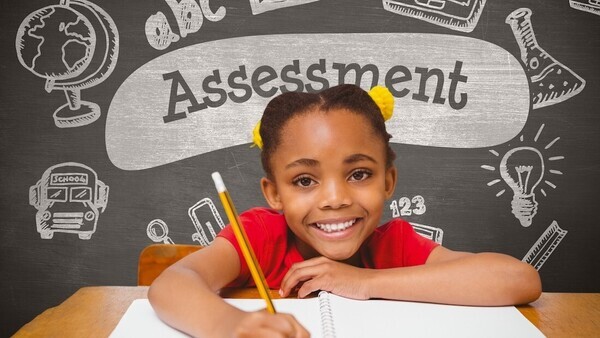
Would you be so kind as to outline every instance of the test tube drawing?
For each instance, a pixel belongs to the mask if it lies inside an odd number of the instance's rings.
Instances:
[[[521,59],[525,66],[526,73],[531,81],[531,98],[534,110],[535,109],[555,104],[566,100],[580,93],[585,86],[585,80],[554,58],[539,45],[536,39],[533,29],[531,19],[532,11],[527,8],[521,8],[512,12],[506,19],[506,23],[510,25],[520,49]]]
[[[420,235],[426,238],[430,239],[439,244],[442,244],[443,238],[443,229],[427,225],[411,222],[410,223],[414,230]]]
[[[204,198],[188,209],[188,214],[194,225],[197,232],[192,235],[192,240],[199,242],[201,246],[206,246],[210,245],[220,231],[224,228],[224,224],[220,215],[214,204],[210,198]]]
[[[282,8],[287,7],[301,5],[317,1],[319,0],[250,0],[251,9],[254,16],[255,15],[260,14],[265,12]]]
[[[551,225],[546,229],[522,260],[523,261],[533,266],[537,270],[539,270],[560,243],[564,238],[568,231],[561,229],[557,222],[553,221]]]
[[[175,244],[168,235],[169,230],[167,224],[163,220],[159,219],[155,219],[148,223],[147,230],[147,235],[153,242],[157,243],[170,244]]]

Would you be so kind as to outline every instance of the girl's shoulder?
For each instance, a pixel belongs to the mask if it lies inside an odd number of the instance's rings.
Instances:
[[[409,222],[399,218],[395,218],[377,228],[369,238],[367,246],[372,251],[371,256],[376,257],[383,257],[382,262],[374,263],[374,266],[381,268],[420,265],[425,263],[431,251],[439,244],[417,233]]]
[[[425,238],[416,232],[413,226],[406,220],[399,218],[394,218],[375,229],[369,238],[369,243],[377,243],[386,242],[397,243],[397,241],[407,242],[420,241]]]
[[[390,232],[401,232],[407,230],[413,230],[411,224],[407,221],[403,219],[399,218],[394,218],[375,229],[374,234],[383,235]]]
[[[284,216],[276,210],[264,207],[255,207],[250,209],[249,209],[240,214],[240,220],[246,230],[251,229],[259,231],[265,231],[270,234],[275,234],[279,232],[285,233],[287,229],[286,221]]]
[[[249,209],[245,211],[240,214],[240,218],[255,220],[281,221],[285,222],[284,216],[276,210],[270,208],[264,207],[255,207]]]

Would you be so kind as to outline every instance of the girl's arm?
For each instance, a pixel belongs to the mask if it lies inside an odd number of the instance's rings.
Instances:
[[[321,257],[305,261],[294,265],[283,279],[281,294],[285,297],[297,284],[303,282],[298,292],[299,297],[303,297],[316,290],[326,290],[342,296],[361,299],[378,298],[451,304],[489,306],[512,305],[527,303],[536,300],[541,295],[541,283],[538,272],[531,266],[508,255],[493,253],[480,253],[476,254],[453,251],[438,245],[431,253],[425,265],[386,269],[362,269]]]
[[[217,237],[211,245],[185,257],[165,270],[151,285],[148,294],[148,298],[158,316],[168,324],[193,336],[208,337],[233,337],[266,336],[271,333],[278,332],[290,337],[308,337],[308,333],[292,316],[284,314],[271,315],[265,311],[251,312],[244,312],[226,303],[216,292],[237,277],[240,269],[240,262],[237,253],[231,244],[227,240]]]
[[[493,306],[524,304],[537,300],[541,293],[541,281],[538,273],[532,266],[513,257],[507,255],[495,253],[470,253],[453,251],[438,245],[431,253],[425,265],[394,269],[379,270],[369,278],[369,295],[373,298],[382,298],[466,305]]]

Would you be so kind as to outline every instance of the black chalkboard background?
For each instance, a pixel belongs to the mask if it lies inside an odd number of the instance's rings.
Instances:
[[[106,113],[118,88],[136,69],[164,53],[204,42],[239,36],[314,33],[427,33],[466,36],[499,45],[520,60],[520,49],[511,30],[504,20],[517,8],[530,8],[538,42],[550,55],[586,80],[584,91],[562,102],[530,111],[525,127],[512,141],[494,147],[463,149],[394,144],[400,178],[394,198],[423,196],[427,212],[403,217],[412,222],[443,228],[443,245],[456,250],[503,252],[522,259],[554,220],[568,232],[540,269],[544,291],[573,292],[600,292],[599,256],[596,247],[600,232],[600,217],[596,209],[600,184],[600,95],[600,15],[572,9],[567,1],[487,1],[477,25],[472,32],[461,32],[384,10],[381,1],[322,0],[252,15],[250,1],[209,1],[213,11],[223,5],[227,12],[222,20],[215,22],[205,20],[200,30],[183,38],[161,51],[150,46],[143,32],[147,19],[159,11],[163,12],[177,33],[177,23],[167,4],[163,0],[96,1],[112,18],[119,30],[120,44],[118,61],[113,73],[102,83],[82,91],[82,96],[100,106],[103,113],[95,123],[75,128],[56,128],[51,113],[66,102],[62,91],[45,92],[43,79],[34,75],[19,63],[14,41],[21,22],[31,13],[59,1],[0,1],[0,137],[0,216],[0,336],[10,335],[45,309],[57,305],[81,287],[95,285],[136,285],[137,257],[145,246],[153,243],[145,233],[150,220],[160,219],[169,225],[169,236],[174,243],[191,244],[195,229],[187,210],[203,197],[219,201],[210,177],[212,171],[221,171],[239,211],[264,204],[257,180],[262,174],[258,150],[246,144],[226,148],[149,169],[131,171],[119,169],[109,159],[105,144]],[[81,163],[93,169],[110,190],[106,210],[100,215],[96,230],[88,241],[73,234],[55,233],[52,239],[42,239],[36,229],[36,209],[29,204],[29,190],[51,166],[69,162]],[[556,187],[544,186],[547,196],[537,194],[538,210],[531,226],[523,227],[511,212],[511,193],[495,196],[505,186],[486,184],[500,175],[482,168],[483,164],[498,167],[499,161],[490,150],[502,153],[520,144],[519,135],[531,140],[544,125],[537,141],[543,146],[560,137],[552,146],[552,156],[565,156],[550,166],[563,173],[549,178]],[[385,55],[385,46],[372,52]],[[385,220],[394,216],[389,208]]]

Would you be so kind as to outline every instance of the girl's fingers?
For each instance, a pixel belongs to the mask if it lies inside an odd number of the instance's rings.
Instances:
[[[295,317],[289,314],[281,314],[287,321],[291,326],[291,331],[288,331],[291,333],[290,337],[298,338],[302,338],[309,337],[310,335],[308,331],[295,319]]]
[[[322,273],[324,269],[327,269],[331,260],[325,257],[322,256],[314,258],[305,261],[293,264],[289,271],[287,272],[282,281],[280,289],[280,295],[285,298],[299,283],[304,282],[315,277]]]
[[[283,333],[275,331],[269,328],[260,328],[250,333],[239,336],[239,338],[253,338],[257,337],[272,338],[286,338],[295,337],[293,336],[287,335]]]
[[[296,338],[308,338],[310,337],[310,333],[298,322],[294,319],[293,323],[295,330],[295,336],[292,337]]]
[[[303,298],[316,291],[321,290],[329,291],[322,287],[322,286],[318,279],[311,279],[310,281],[303,283],[303,284],[299,289],[297,293],[298,294],[298,298]]]
[[[318,264],[317,266],[299,267],[293,266],[284,277],[281,284],[280,290],[280,294],[283,298],[288,295],[294,287],[296,287],[299,283],[304,282],[314,277],[319,274],[320,268]]]
[[[308,331],[295,319],[292,315],[284,313],[277,313],[273,319],[277,320],[269,320],[267,325],[269,325],[271,330],[280,334],[281,334],[281,337],[288,337],[292,338],[301,337],[309,337]]]
[[[309,333],[292,315],[283,313],[270,314],[265,310],[254,312],[249,314],[250,318],[244,327],[239,328],[233,336],[241,338],[243,337],[290,338],[302,338],[309,337]]]

